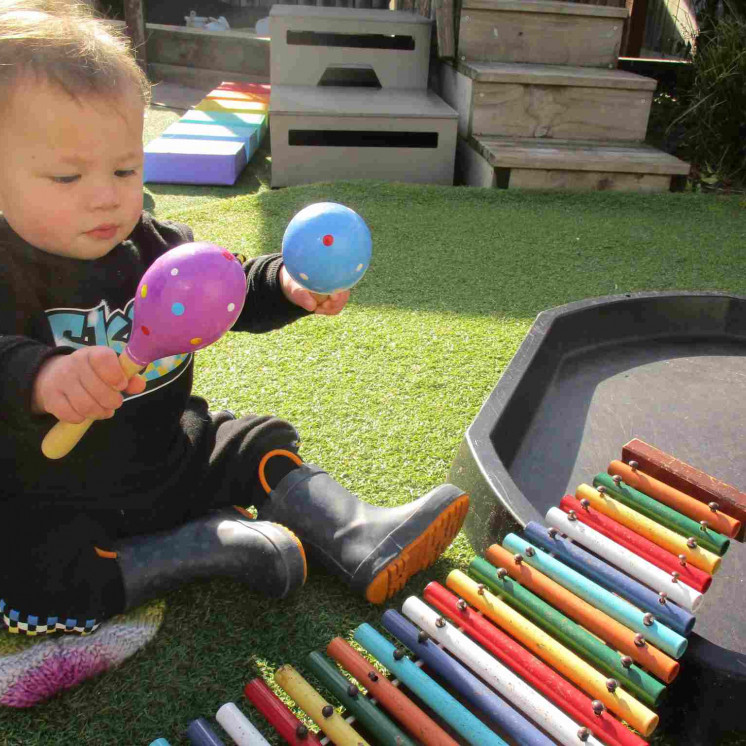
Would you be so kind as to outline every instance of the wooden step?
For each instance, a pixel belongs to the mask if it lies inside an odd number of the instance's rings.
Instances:
[[[270,126],[272,157],[272,187],[342,179],[372,179],[424,183],[452,184],[457,132],[457,112],[431,91],[419,89],[359,89],[338,87],[278,86],[273,84],[270,102]]]
[[[322,82],[329,67],[337,73],[346,68],[360,69],[366,66],[382,88],[427,88],[430,51],[431,21],[419,14],[399,11],[275,4],[270,11],[271,56],[270,61],[271,79],[272,85],[315,86]]]
[[[644,141],[656,80],[619,70],[571,66],[484,62],[460,62],[455,65],[440,63],[437,90],[448,103],[459,111],[459,135],[464,136],[487,136],[599,140]]]
[[[507,188],[597,190],[652,192],[682,188],[690,165],[670,155],[644,144],[631,144],[627,142],[600,143],[596,141],[540,140],[501,138],[459,138],[457,159],[459,179],[468,185]]]
[[[622,8],[543,0],[464,0],[459,21],[458,58],[462,62],[488,61],[568,65],[616,68],[624,24],[629,12]]]

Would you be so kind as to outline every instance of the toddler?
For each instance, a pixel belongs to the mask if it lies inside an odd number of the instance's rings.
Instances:
[[[145,269],[166,250],[194,239],[188,226],[156,219],[142,210],[143,120],[150,87],[124,42],[85,9],[66,4],[1,4],[0,8],[0,304],[0,537],[6,558],[0,571],[0,618],[11,633],[91,632],[105,619],[191,579],[225,575],[240,579],[254,592],[282,598],[303,584],[306,574],[306,553],[370,602],[380,603],[399,590],[412,574],[433,563],[459,531],[469,500],[453,485],[441,485],[412,503],[385,510],[363,503],[319,468],[301,461],[295,427],[277,417],[210,412],[206,401],[192,395],[193,359],[189,353],[159,360],[128,382],[116,360],[130,335],[134,292]],[[270,332],[310,314],[337,315],[348,301],[349,291],[336,293],[320,303],[289,276],[278,253],[245,261],[246,302],[233,331]],[[75,424],[89,417],[97,421],[70,454],[55,462],[43,457],[39,444],[57,419]],[[241,506],[255,505],[259,516],[253,520]]]

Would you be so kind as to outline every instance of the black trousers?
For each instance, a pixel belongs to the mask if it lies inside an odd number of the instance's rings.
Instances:
[[[96,509],[77,510],[53,504],[26,506],[20,500],[0,507],[0,542],[3,546],[4,560],[0,569],[0,621],[22,633],[58,629],[90,631],[101,621],[124,610],[124,587],[116,559],[103,557],[96,549],[109,550],[120,540],[133,536],[168,530],[215,509],[230,505],[259,506],[266,495],[258,480],[258,465],[263,455],[276,447],[297,451],[298,434],[290,424],[275,417],[250,415],[236,419],[228,412],[210,415],[208,447],[204,449],[202,479],[172,492],[146,510]]]

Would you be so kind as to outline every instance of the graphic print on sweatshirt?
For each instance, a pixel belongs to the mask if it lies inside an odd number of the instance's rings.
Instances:
[[[89,309],[55,308],[45,312],[49,322],[56,346],[65,346],[79,348],[90,346],[109,346],[120,355],[124,350],[131,332],[134,313],[134,298],[127,303],[125,310],[110,310],[106,301],[101,301],[97,307]],[[151,362],[140,374],[146,381],[146,390],[137,396],[145,395],[175,380],[187,369],[193,353],[187,353],[165,357]],[[126,394],[125,398],[135,398]]]

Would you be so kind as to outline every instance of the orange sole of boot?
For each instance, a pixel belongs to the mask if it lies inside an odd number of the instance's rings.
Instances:
[[[461,528],[469,509],[469,495],[463,494],[441,513],[435,521],[378,574],[366,589],[365,596],[368,601],[375,604],[381,604],[400,591],[412,576],[432,565],[448,547]]]

